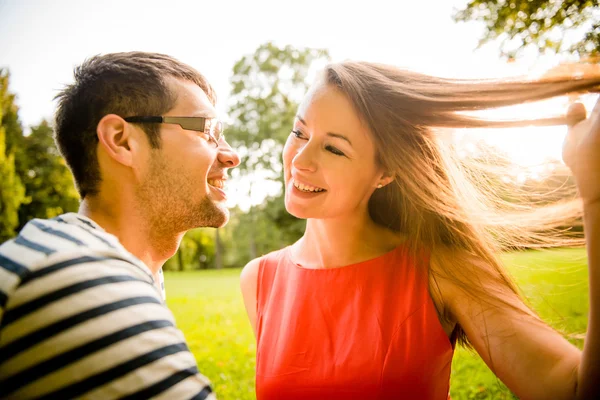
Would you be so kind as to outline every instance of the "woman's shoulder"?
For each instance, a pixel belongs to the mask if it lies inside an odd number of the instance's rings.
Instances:
[[[480,283],[491,280],[504,280],[506,273],[501,266],[501,262],[497,258],[486,259],[485,253],[480,255],[474,253],[463,249],[459,249],[446,246],[439,246],[430,251],[430,260],[429,273],[442,280],[453,281],[461,277],[464,279],[468,277],[468,281],[476,281]]]
[[[246,282],[254,282],[255,284],[260,272],[261,266],[270,265],[277,265],[286,255],[289,250],[289,246],[287,247],[273,251],[259,257],[253,259],[246,264],[243,268],[240,277],[242,285]]]
[[[450,308],[455,314],[457,310],[465,307],[466,303],[481,302],[482,298],[497,299],[505,299],[504,304],[508,298],[511,303],[516,300],[515,295],[516,290],[511,276],[504,268],[500,260],[493,255],[489,258],[465,250],[446,247],[437,249],[431,252],[429,272],[430,289],[434,298],[437,292],[445,307]]]

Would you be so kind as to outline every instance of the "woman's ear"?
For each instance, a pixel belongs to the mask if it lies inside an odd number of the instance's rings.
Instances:
[[[112,114],[108,114],[101,119],[97,126],[97,135],[99,144],[108,156],[117,162],[126,166],[132,166],[133,162],[132,148],[136,148],[133,142],[135,139],[132,134],[132,127],[118,115]]]
[[[385,173],[381,175],[379,181],[378,179],[376,187],[381,188],[388,185],[389,184],[395,179],[395,175],[385,172]]]

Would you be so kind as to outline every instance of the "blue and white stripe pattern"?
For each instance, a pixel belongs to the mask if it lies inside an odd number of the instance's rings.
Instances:
[[[198,372],[195,360],[188,348],[181,332],[176,328],[172,314],[164,304],[164,297],[155,283],[149,270],[143,263],[124,249],[116,237],[107,233],[90,219],[71,213],[49,220],[33,220],[25,226],[18,237],[0,245],[0,399],[60,399],[75,398],[98,399],[214,399],[208,380]]]

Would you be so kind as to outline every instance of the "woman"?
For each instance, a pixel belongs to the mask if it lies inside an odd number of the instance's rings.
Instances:
[[[509,126],[521,123],[483,121],[460,112],[511,105],[566,94],[600,89],[600,76],[519,82],[455,81],[430,77],[376,64],[349,62],[329,66],[304,99],[284,149],[285,205],[290,214],[307,219],[305,235],[293,245],[250,262],[242,271],[241,286],[247,311],[257,339],[257,399],[447,399],[451,363],[455,341],[471,345],[503,382],[521,399],[561,399],[600,398],[600,206],[600,184],[594,174],[600,170],[600,104],[586,121],[583,106],[576,104],[568,112],[570,129],[563,156],[574,175],[583,205],[590,274],[591,304],[587,339],[583,353],[541,321],[525,304],[496,256],[504,246],[531,244],[544,245],[566,243],[543,233],[577,215],[552,213],[537,221],[535,213],[520,208],[508,209],[492,191],[476,191],[477,174],[470,174],[445,151],[435,127]],[[540,120],[538,124],[553,124],[557,120]]]

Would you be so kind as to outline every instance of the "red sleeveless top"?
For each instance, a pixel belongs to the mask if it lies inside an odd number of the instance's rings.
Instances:
[[[372,260],[338,268],[307,269],[295,264],[290,257],[290,247],[265,255],[260,262],[257,295],[257,347],[256,388],[257,400],[283,399],[288,400],[302,399],[345,400],[429,399],[444,400],[448,398],[450,373],[453,348],[439,321],[433,302],[429,294],[427,272],[417,266],[403,246]]]

